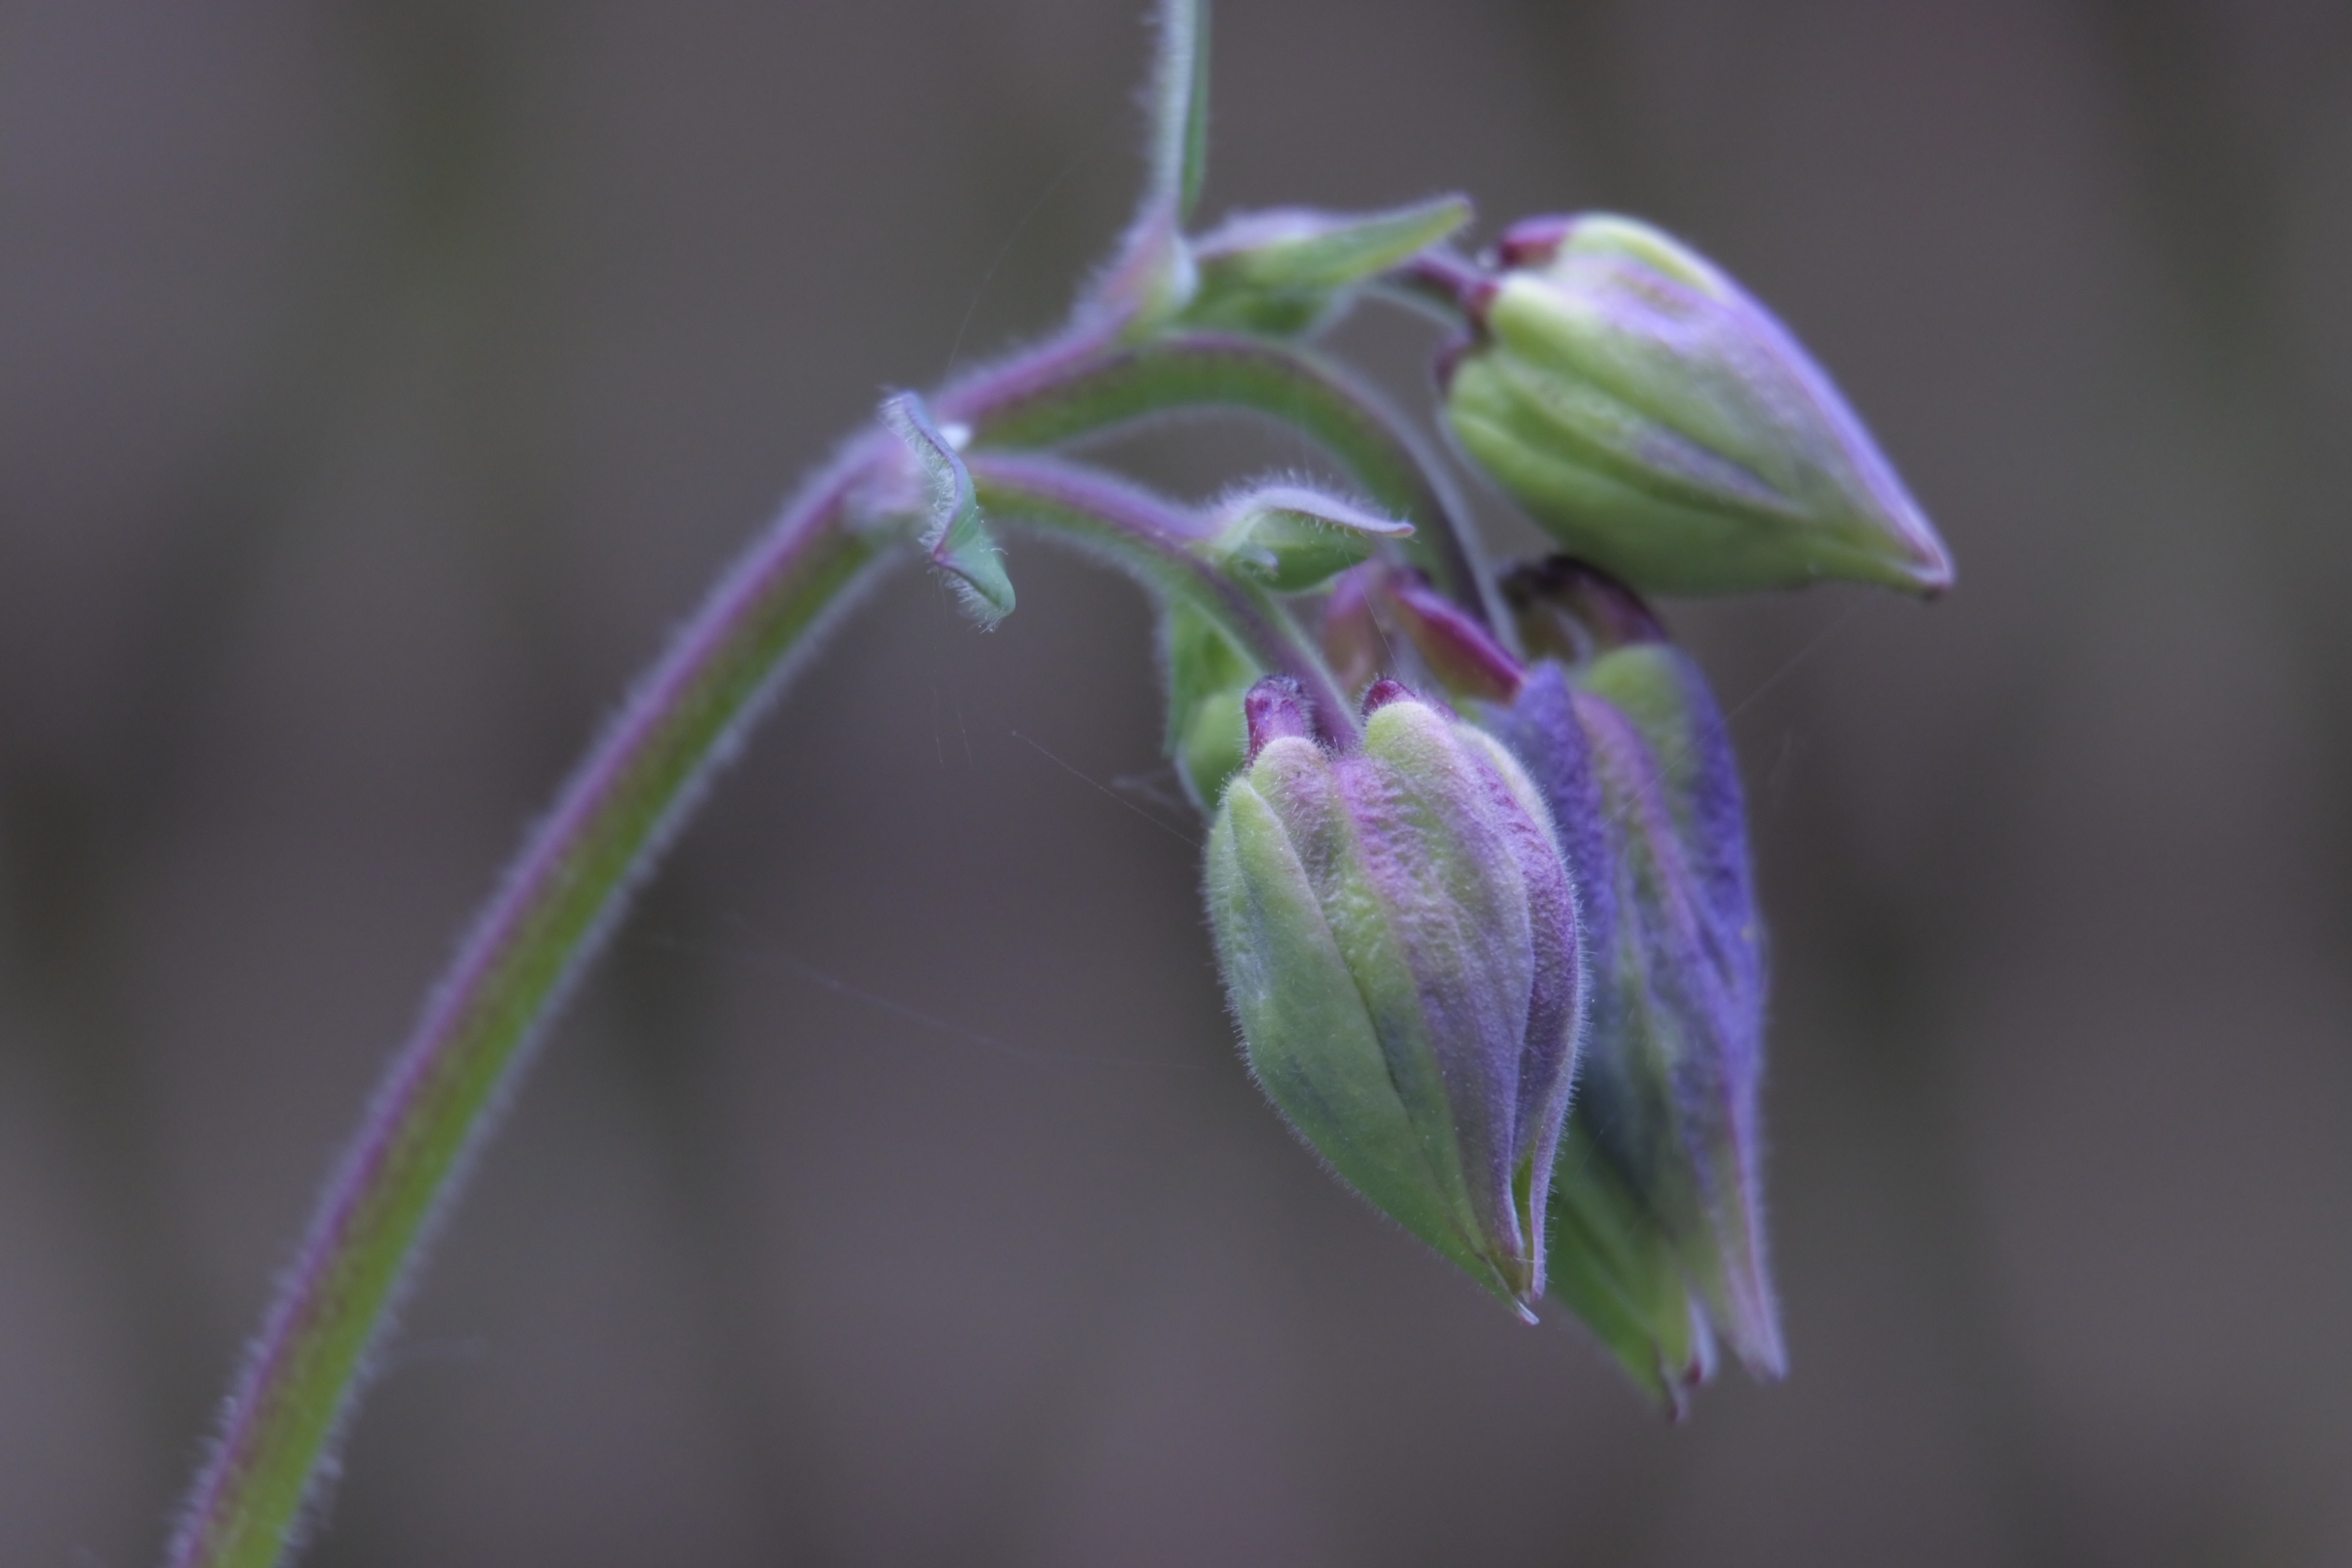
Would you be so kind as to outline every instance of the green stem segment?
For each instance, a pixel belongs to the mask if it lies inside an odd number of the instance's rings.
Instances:
[[[646,868],[798,654],[811,645],[901,542],[849,528],[845,515],[856,487],[885,447],[867,437],[817,478],[741,559],[626,704],[536,831],[384,1079],[349,1154],[323,1195],[300,1253],[232,1394],[221,1436],[199,1479],[168,1559],[174,1568],[269,1568],[291,1543],[313,1481],[363,1379],[372,1351],[424,1244],[536,1039]]]
[[[1408,549],[1447,595],[1495,627],[1507,626],[1466,526],[1465,510],[1432,454],[1379,394],[1349,372],[1306,351],[1251,338],[1194,332],[1131,350],[1089,354],[1080,365],[1039,356],[1037,374],[1002,374],[946,390],[934,405],[939,418],[968,426],[972,448],[1056,446],[1185,408],[1223,407],[1259,414],[1286,424],[1325,447],[1369,493],[1370,500],[1417,525]]]
[[[1352,748],[1359,736],[1353,710],[1316,646],[1265,591],[1218,570],[1185,546],[1202,536],[1195,517],[1139,486],[1101,470],[1055,458],[1002,453],[974,453],[969,465],[983,510],[1061,537],[1127,571],[1164,597],[1183,599],[1203,612],[1265,669],[1297,680],[1326,741]]]

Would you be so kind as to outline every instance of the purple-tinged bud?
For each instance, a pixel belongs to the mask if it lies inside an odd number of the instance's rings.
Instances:
[[[1247,763],[1255,763],[1267,744],[1277,739],[1291,738],[1313,741],[1314,729],[1307,703],[1296,679],[1273,676],[1256,682],[1244,696],[1243,708],[1247,737]]]
[[[1950,586],[1953,567],[1942,542],[1829,378],[1773,315],[1705,258],[1658,230],[1620,216],[1533,219],[1508,231],[1496,254],[1506,269],[1478,311],[1479,341],[1450,360],[1445,409],[1464,449],[1567,549],[1644,592],[1711,593],[1798,585],[1822,578],[1847,578],[1931,595]]]
[[[1780,1376],[1785,1357],[1767,1268],[1760,1196],[1759,1109],[1766,975],[1738,780],[1719,715],[1695,665],[1670,643],[1641,641],[1601,654],[1571,676],[1549,659],[1536,667],[1510,708],[1490,710],[1489,722],[1545,795],[1578,884],[1590,968],[1588,1017],[1577,1096],[1553,1178],[1550,1292],[1577,1312],[1634,1376],[1674,1413],[1711,1368],[1711,1339],[1719,1335],[1756,1375]]]
[[[1543,1289],[1546,1197],[1574,1064],[1581,986],[1574,897],[1543,803],[1523,770],[1490,738],[1384,680],[1371,689],[1361,748],[1336,755],[1310,739],[1295,693],[1264,682],[1249,697],[1253,762],[1226,789],[1210,838],[1206,888],[1221,969],[1255,1076],[1297,1131],[1358,1192],[1528,1317]]]

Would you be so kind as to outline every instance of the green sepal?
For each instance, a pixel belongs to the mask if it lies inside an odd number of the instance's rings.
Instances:
[[[1473,209],[1465,197],[1452,195],[1372,214],[1347,215],[1291,208],[1236,216],[1192,245],[1197,288],[1183,319],[1189,325],[1276,337],[1305,336],[1328,325],[1363,285],[1451,237],[1470,220]]]
[[[1692,1300],[1676,1250],[1573,1113],[1553,1172],[1547,1230],[1547,1295],[1570,1309],[1635,1383],[1674,1420],[1685,1414],[1692,1390],[1706,1381],[1712,1371],[1712,1341]]]
[[[1165,747],[1192,803],[1205,813],[1214,810],[1227,783],[1246,761],[1247,739],[1242,698],[1263,672],[1205,614],[1179,596],[1167,601],[1162,618],[1162,637],[1169,692]]]
[[[929,521],[921,541],[933,564],[945,574],[965,611],[984,626],[993,626],[1015,607],[1015,592],[1003,563],[1003,554],[982,516],[969,471],[958,450],[934,424],[919,395],[902,392],[884,401],[879,414],[885,424],[900,437],[923,469],[929,493]]]
[[[1410,523],[1375,514],[1324,493],[1299,486],[1277,485],[1255,489],[1220,507],[1216,530],[1204,549],[1225,570],[1279,593],[1301,593],[1319,587],[1339,574],[1370,558],[1383,541],[1405,539],[1415,531]]]

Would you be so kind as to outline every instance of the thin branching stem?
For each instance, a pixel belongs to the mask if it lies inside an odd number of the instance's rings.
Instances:
[[[1051,457],[985,452],[972,455],[970,468],[985,510],[1059,535],[1133,574],[1165,596],[1181,598],[1203,611],[1266,671],[1296,679],[1313,708],[1318,729],[1332,744],[1349,746],[1359,738],[1354,711],[1318,648],[1268,594],[1214,567],[1190,547],[1202,537],[1199,518],[1133,482],[1093,468]]]
[[[969,427],[973,447],[1051,447],[1097,437],[1154,416],[1188,410],[1233,409],[1277,419],[1325,447],[1376,504],[1417,525],[1410,552],[1448,595],[1497,631],[1507,626],[1467,523],[1466,509],[1429,447],[1376,390],[1350,373],[1309,351],[1255,338],[1186,332],[1139,348],[1104,352],[1055,367],[1060,374],[971,380],[944,391],[935,405],[940,417]]]
[[[310,1230],[229,1399],[223,1429],[194,1490],[168,1559],[174,1568],[268,1568],[292,1543],[306,1500],[352,1405],[374,1347],[439,1214],[445,1209],[535,1043],[642,877],[793,664],[894,553],[895,538],[848,525],[854,491],[887,447],[878,433],[853,445],[759,537],[635,692],[566,785],[479,920],[383,1079],[341,1165],[322,1195]]]

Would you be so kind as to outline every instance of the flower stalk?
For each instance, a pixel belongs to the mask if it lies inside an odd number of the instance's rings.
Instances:
[[[1705,1372],[1712,1331],[1761,1373],[1780,1367],[1755,1191],[1762,969],[1734,773],[1710,699],[1634,594],[1574,563],[1496,580],[1432,447],[1379,394],[1302,342],[1368,295],[1405,301],[1465,331],[1441,356],[1454,425],[1474,458],[1493,428],[1511,437],[1482,461],[1532,514],[1570,542],[1621,548],[1662,587],[1745,587],[1789,578],[1786,507],[1623,504],[1585,480],[1600,437],[1555,420],[1558,387],[1602,378],[1569,346],[1512,340],[1495,273],[1443,247],[1470,216],[1459,196],[1354,216],[1289,208],[1238,219],[1196,241],[1183,229],[1201,186],[1205,0],[1161,0],[1149,181],[1136,218],[1058,334],[924,395],[897,394],[744,551],[596,741],[490,900],[383,1079],[247,1358],[172,1544],[171,1568],[267,1568],[284,1560],[419,1259],[543,1034],[638,887],[762,710],[865,589],[895,563],[928,556],[984,626],[1016,604],[994,529],[1013,525],[1064,540],[1140,581],[1161,607],[1172,761],[1211,824],[1209,889],[1219,956],[1253,1069],[1302,1136],[1374,1203],[1523,1314],[1561,1301],[1671,1402]],[[1360,494],[1279,475],[1195,508],[1055,450],[1147,420],[1207,409],[1266,416],[1323,447]],[[1623,307],[1601,323],[1641,347],[1642,393],[1760,470],[1863,475],[1882,500],[1895,481],[1842,403],[1792,426],[1743,383],[1718,398]],[[1710,271],[1697,306],[1735,349],[1775,326]],[[1777,336],[1764,385],[1828,384]],[[1496,255],[1505,271],[1534,266],[1523,226]],[[1581,304],[1532,292],[1531,319]],[[1935,542],[1923,519],[1903,510],[1903,540]],[[1570,1114],[1579,1057],[1596,1067]]]
[[[850,526],[849,505],[880,447],[871,437],[856,443],[803,490],[720,583],[580,765],[483,914],[382,1081],[229,1399],[226,1421],[181,1521],[169,1560],[177,1568],[267,1568],[291,1546],[302,1510],[367,1373],[372,1352],[425,1242],[544,1028],[605,936],[626,899],[794,663],[903,547],[877,531]]]

